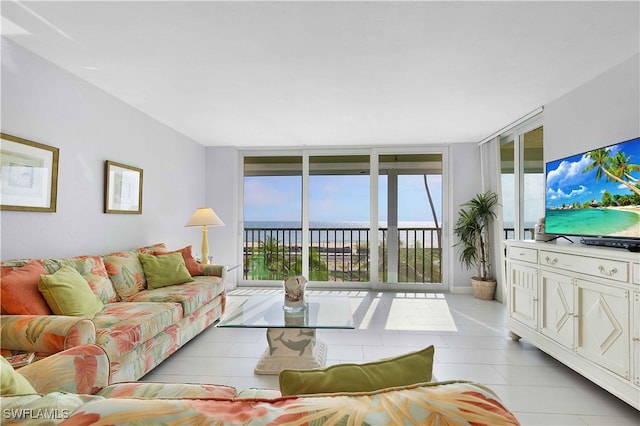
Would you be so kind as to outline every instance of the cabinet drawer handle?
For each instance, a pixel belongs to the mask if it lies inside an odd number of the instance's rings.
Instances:
[[[606,268],[601,265],[598,268],[598,269],[601,273],[602,274],[609,277],[614,275],[618,272],[617,268],[614,268],[608,271],[607,272]]]
[[[545,259],[546,263],[550,265],[554,265],[558,262],[558,258],[554,258],[553,260],[548,256],[546,256]]]

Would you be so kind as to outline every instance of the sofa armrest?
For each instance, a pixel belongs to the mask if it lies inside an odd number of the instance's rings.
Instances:
[[[86,318],[54,315],[39,316],[33,315],[1,315],[0,320],[0,337],[1,347],[4,349],[51,354],[85,344],[96,343],[96,332],[95,325],[92,320]]]
[[[207,264],[208,265],[203,265],[203,271],[202,275],[207,276],[218,276],[223,278],[224,280],[226,273],[227,269],[225,265]]]
[[[74,347],[58,353],[18,369],[18,373],[24,377],[30,382],[37,392],[43,394],[55,391],[84,394],[94,394],[108,385],[110,371],[109,360],[104,350],[96,345],[91,344]]]

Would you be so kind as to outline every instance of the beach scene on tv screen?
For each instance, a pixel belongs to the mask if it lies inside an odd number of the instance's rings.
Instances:
[[[546,232],[553,234],[640,238],[640,137],[633,140],[547,163],[546,178]]]

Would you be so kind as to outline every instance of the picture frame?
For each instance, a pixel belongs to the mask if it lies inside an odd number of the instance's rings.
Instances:
[[[0,133],[0,210],[26,211],[33,212],[56,212],[59,157],[59,149],[57,148],[4,133]]]
[[[143,170],[135,167],[107,160],[105,164],[105,198],[104,213],[127,214],[142,214],[143,174]]]

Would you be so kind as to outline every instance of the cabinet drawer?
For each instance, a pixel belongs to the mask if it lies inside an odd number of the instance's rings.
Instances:
[[[635,263],[632,265],[633,271],[633,283],[639,285],[640,285],[640,263]]]
[[[629,282],[629,263],[622,261],[583,256],[546,251],[540,251],[540,264],[546,266],[557,268],[621,282]]]
[[[521,247],[517,247],[511,246],[513,247],[509,247],[509,259],[533,263],[538,263],[538,251],[535,249]]]

